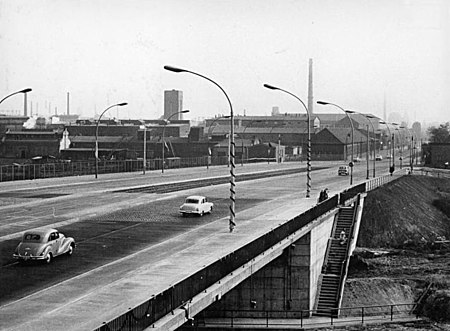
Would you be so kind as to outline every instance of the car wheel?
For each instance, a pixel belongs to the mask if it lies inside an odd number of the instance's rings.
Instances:
[[[74,248],[75,248],[73,244],[72,243],[69,247],[67,254],[68,256],[72,256],[73,252],[74,252]]]
[[[204,216],[204,211],[201,211],[200,216]]]
[[[211,207],[209,213],[211,214],[213,210],[213,207]]]
[[[44,261],[48,264],[50,264],[52,260],[52,254],[50,253],[48,253],[47,256],[46,256]]]

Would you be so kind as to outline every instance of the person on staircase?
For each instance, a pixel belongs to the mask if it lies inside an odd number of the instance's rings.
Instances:
[[[347,239],[347,238],[346,234],[344,230],[342,230],[339,237],[340,243],[342,245],[344,245],[346,243]]]

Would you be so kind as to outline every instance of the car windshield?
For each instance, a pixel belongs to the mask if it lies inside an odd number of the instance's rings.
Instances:
[[[35,234],[29,233],[25,235],[23,241],[30,242],[40,242],[41,238],[42,237],[38,234]]]
[[[199,200],[197,199],[188,198],[187,200],[186,198],[186,203],[191,204],[198,204],[199,202]]]

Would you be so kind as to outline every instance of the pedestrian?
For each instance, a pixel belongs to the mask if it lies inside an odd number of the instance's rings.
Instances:
[[[323,190],[323,200],[327,200],[328,198],[328,188],[325,188],[324,192]]]
[[[345,243],[347,239],[346,234],[344,230],[342,230],[340,234],[339,240],[340,238],[340,243],[341,245],[345,244]]]
[[[319,194],[318,203],[322,202],[324,199],[324,190],[321,190]]]

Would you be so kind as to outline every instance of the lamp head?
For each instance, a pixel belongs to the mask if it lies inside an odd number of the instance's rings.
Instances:
[[[27,88],[23,90],[18,93],[27,93],[32,91],[32,89],[31,88]]]
[[[278,88],[268,84],[263,84],[263,86],[269,89],[273,90],[277,90]]]
[[[184,110],[180,111],[180,113],[187,113],[191,111],[189,110]]]
[[[165,67],[164,65],[164,69],[170,71],[178,73],[183,72],[187,71],[186,70],[179,68],[171,66],[166,65]]]
[[[129,103],[123,102],[125,103],[120,103],[115,106],[125,106]]]
[[[318,101],[317,100],[317,104],[324,105],[328,105],[329,103],[330,102]]]
[[[345,112],[349,114],[353,114],[357,112],[350,110],[345,110]]]

